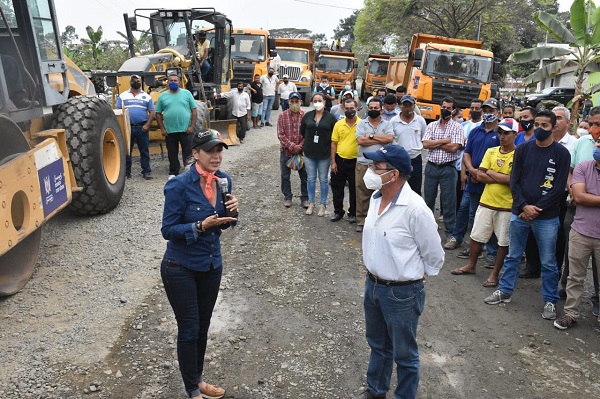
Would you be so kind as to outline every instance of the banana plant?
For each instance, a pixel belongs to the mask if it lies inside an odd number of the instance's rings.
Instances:
[[[600,63],[600,8],[597,8],[592,0],[575,0],[570,9],[570,18],[571,30],[568,29],[552,15],[543,11],[539,11],[534,14],[534,21],[543,28],[559,42],[568,44],[569,48],[564,48],[549,46],[541,46],[522,50],[511,54],[507,61],[517,63],[523,63],[548,59],[555,61],[543,67],[524,79],[522,84],[527,85],[541,81],[557,74],[565,67],[575,67],[574,75],[577,77],[575,85],[575,96],[571,103],[571,128],[577,125],[577,115],[579,107],[579,99],[585,96],[600,90],[600,84],[595,85],[584,92],[583,87],[584,74],[591,64]]]

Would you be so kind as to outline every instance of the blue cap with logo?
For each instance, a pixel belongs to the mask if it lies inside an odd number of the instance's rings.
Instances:
[[[289,98],[290,100],[295,98],[296,99],[300,99],[301,101],[302,97],[301,94],[298,92],[292,92],[291,94],[290,92]]]
[[[366,152],[363,154],[366,158],[376,162],[387,162],[403,174],[407,175],[411,173],[412,169],[410,156],[404,148],[396,144],[388,144],[376,151]]]

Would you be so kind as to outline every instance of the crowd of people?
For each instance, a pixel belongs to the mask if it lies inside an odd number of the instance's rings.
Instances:
[[[301,108],[302,96],[285,75],[281,84],[272,67],[265,76],[255,76],[251,84],[242,83],[222,96],[231,99],[241,142],[250,127],[271,126],[270,113],[276,93],[280,94],[282,112],[277,116],[276,128],[280,146],[280,173],[284,207],[293,206],[292,171],[299,172],[301,204],[307,216],[325,217],[329,188],[333,199],[332,223],[345,219],[362,235],[363,261],[366,267],[364,306],[367,341],[371,349],[366,388],[355,399],[384,398],[390,387],[393,364],[397,365],[396,397],[416,397],[419,378],[419,358],[416,333],[425,298],[424,277],[437,275],[450,251],[461,249],[456,256],[467,260],[466,265],[449,271],[454,275],[473,275],[486,249],[485,267],[491,269],[482,286],[496,289],[482,300],[489,305],[511,302],[518,278],[542,278],[542,316],[563,331],[578,323],[587,270],[591,259],[593,279],[592,313],[598,317],[598,279],[597,260],[600,256],[600,140],[600,106],[593,107],[577,127],[577,135],[569,134],[571,112],[561,105],[550,111],[500,105],[496,99],[473,99],[465,121],[451,96],[441,100],[439,119],[428,124],[419,114],[415,99],[401,85],[394,94],[378,92],[367,101],[364,118],[359,117],[360,102],[350,83],[337,95],[324,76],[311,98],[312,109],[306,112]],[[222,266],[219,237],[222,230],[236,225],[238,202],[231,194],[231,178],[219,169],[226,144],[210,130],[195,131],[197,105],[187,90],[180,88],[178,75],[168,76],[168,89],[159,98],[155,107],[139,90],[140,76],[131,76],[131,88],[121,99],[120,107],[130,107],[134,141],[140,147],[143,177],[151,178],[145,138],[154,110],[169,151],[169,180],[165,186],[162,234],[168,242],[161,269],[164,286],[177,320],[179,365],[188,397],[223,397],[226,390],[201,380],[208,328],[220,285]],[[179,144],[189,169],[180,174]],[[562,316],[558,318],[556,304],[562,298],[566,299]],[[446,241],[437,240],[440,221]],[[346,186],[349,197],[345,208]],[[128,176],[132,165],[128,158]]]

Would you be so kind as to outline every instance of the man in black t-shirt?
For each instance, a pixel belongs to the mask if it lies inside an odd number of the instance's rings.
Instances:
[[[246,86],[250,90],[251,102],[251,115],[253,124],[253,128],[261,128],[260,124],[260,120],[262,113],[263,94],[262,89],[262,85],[260,82],[260,75],[255,73],[253,82]]]

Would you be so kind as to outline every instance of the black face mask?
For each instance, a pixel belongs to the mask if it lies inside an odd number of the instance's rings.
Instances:
[[[534,121],[533,120],[525,121],[521,120],[519,123],[524,130],[524,131],[528,131],[533,127],[534,123]]]
[[[237,87],[239,88],[238,89],[237,88],[238,92],[243,92],[244,89],[242,88]]]
[[[379,110],[368,110],[368,112],[367,113],[370,118],[374,119],[378,118],[381,114],[381,111]]]
[[[535,138],[540,141],[544,141],[545,140],[551,135],[552,131],[550,130],[545,130],[540,127],[539,127],[534,130],[534,132]]]
[[[268,72],[269,77],[270,76],[273,76],[274,72]]]
[[[346,110],[345,113],[346,118],[351,119],[353,119],[356,115],[356,110]]]
[[[451,118],[452,114],[452,111],[445,109],[441,109],[441,116],[443,120],[447,120]]]
[[[471,118],[474,120],[479,120],[482,116],[482,111],[471,111]]]
[[[132,82],[131,84],[131,88],[134,88],[132,89],[137,90],[141,88],[141,82]]]

